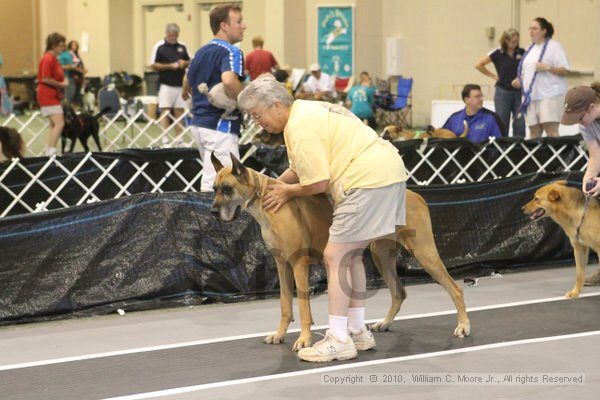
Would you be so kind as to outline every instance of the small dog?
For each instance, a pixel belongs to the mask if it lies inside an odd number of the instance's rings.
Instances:
[[[428,126],[426,130],[433,138],[443,139],[447,139],[466,138],[469,132],[469,128],[468,124],[466,120],[463,121],[464,129],[462,134],[458,135],[452,131],[447,129],[441,128],[437,129],[431,125]]]
[[[20,133],[14,129],[9,127],[4,127],[0,126],[0,156],[4,156],[2,158],[9,160],[16,157],[18,158],[22,158],[25,150],[25,144]]]
[[[252,137],[252,142],[255,146],[259,145],[263,145],[272,148],[278,147],[285,144],[284,136],[283,133],[277,134],[269,134],[266,130],[262,130]]]
[[[463,122],[465,128],[464,131],[461,135],[457,135],[452,131],[443,128],[437,129],[430,124],[425,131],[420,131],[404,129],[401,126],[391,125],[384,127],[382,138],[391,141],[399,141],[421,139],[431,139],[429,138],[447,139],[466,138],[469,132],[468,122],[464,121]]]
[[[533,199],[522,208],[523,212],[533,221],[548,216],[562,228],[568,236],[574,251],[576,266],[576,279],[573,288],[565,294],[566,298],[578,298],[585,279],[585,268],[587,264],[590,247],[599,254],[600,254],[600,212],[600,203],[594,198],[589,198],[587,212],[585,206],[586,200],[585,196],[581,190],[567,186],[567,182],[563,180],[551,183],[537,190]]]
[[[208,100],[213,106],[217,108],[224,109],[225,113],[222,118],[225,119],[237,119],[237,116],[232,116],[233,112],[237,109],[237,100],[231,98],[226,94],[224,86],[222,82],[215,85],[209,90],[208,86],[205,82],[198,84],[197,88],[200,93],[206,96]]]
[[[235,157],[231,155],[232,167],[224,167],[212,152],[211,159],[217,173],[215,184],[215,195],[211,213],[224,222],[234,221],[243,209],[249,212],[260,225],[261,233],[267,247],[271,251],[277,265],[280,283],[281,319],[277,331],[264,339],[269,345],[282,343],[292,318],[292,302],[294,282],[296,286],[299,302],[301,329],[300,336],[293,346],[293,350],[297,351],[311,344],[310,326],[312,322],[309,294],[310,262],[316,258],[322,260],[322,254],[328,240],[333,211],[326,195],[322,194],[313,196],[292,198],[275,213],[265,211],[262,206],[262,199],[267,190],[267,186],[278,181],[242,165]],[[456,308],[458,323],[453,334],[458,337],[469,336],[470,324],[465,308],[462,290],[449,275],[438,253],[434,240],[428,207],[423,198],[407,189],[406,198],[407,205],[406,226],[398,227],[396,233],[373,241],[369,246],[375,265],[390,290],[392,303],[384,320],[371,326],[371,330],[387,331],[400,309],[401,304],[406,297],[406,292],[397,275],[396,258],[402,245],[412,254],[422,266],[449,294]]]
[[[102,150],[99,138],[99,127],[98,118],[104,114],[110,111],[110,107],[103,108],[98,114],[94,115],[84,113],[80,114],[76,114],[74,109],[68,105],[64,105],[63,109],[65,124],[63,129],[61,138],[62,146],[62,153],[65,153],[66,142],[67,138],[71,141],[68,153],[72,152],[75,145],[76,140],[79,139],[86,153],[90,151],[87,142],[90,136],[92,136],[97,146],[99,152]]]

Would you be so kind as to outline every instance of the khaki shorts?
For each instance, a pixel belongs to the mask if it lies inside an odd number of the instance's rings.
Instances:
[[[42,116],[48,117],[47,116],[59,114],[63,114],[63,109],[61,105],[54,105],[52,106],[42,106],[40,109]]]
[[[333,221],[329,231],[329,241],[339,243],[348,243],[375,239],[395,232],[397,225],[405,225],[406,221],[406,186],[405,182],[401,182],[379,188],[362,188],[352,189],[345,193],[344,199],[334,208]]]
[[[550,98],[544,99],[531,102],[527,108],[527,112],[525,118],[525,122],[527,126],[532,126],[545,123],[559,123],[562,117],[564,109],[564,104],[565,96],[557,96]]]

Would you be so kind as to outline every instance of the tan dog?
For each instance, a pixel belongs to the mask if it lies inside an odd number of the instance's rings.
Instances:
[[[465,119],[463,122],[464,130],[462,134],[458,135],[452,131],[447,129],[441,128],[436,129],[431,125],[428,126],[426,130],[432,137],[442,139],[447,139],[466,138],[469,132],[469,128],[468,124]]]
[[[402,126],[390,125],[385,127],[381,138],[392,141],[399,141],[421,139],[437,138],[440,139],[447,139],[466,138],[469,132],[468,122],[464,121],[463,122],[465,129],[461,135],[457,135],[452,131],[443,128],[437,129],[430,124],[425,131],[419,131],[415,130],[403,129]]]
[[[564,295],[568,298],[578,298],[585,279],[585,273],[590,247],[600,255],[600,214],[600,205],[596,199],[590,198],[587,212],[585,212],[585,196],[581,190],[567,186],[567,182],[563,180],[549,184],[537,190],[533,199],[522,208],[524,213],[529,216],[532,221],[548,216],[562,228],[568,236],[574,251],[576,266],[576,279],[573,288]]]
[[[277,181],[244,166],[231,154],[232,168],[224,167],[213,154],[211,160],[217,172],[215,183],[215,196],[211,212],[225,222],[233,221],[243,209],[248,211],[260,225],[262,237],[276,261],[280,284],[281,318],[279,326],[275,333],[264,338],[266,343],[277,344],[282,342],[292,319],[292,307],[293,287],[295,282],[299,301],[301,332],[293,347],[295,351],[311,345],[310,326],[312,322],[309,299],[309,264],[313,260],[321,261],[332,219],[332,208],[325,195],[294,198],[285,204],[275,213],[263,211],[262,198],[266,194],[267,186]],[[453,301],[457,310],[458,323],[453,334],[461,338],[470,334],[470,324],[465,308],[462,289],[452,280],[438,254],[434,241],[428,209],[424,200],[417,194],[407,190],[407,226],[399,228],[396,233],[371,243],[370,248],[377,268],[391,292],[392,304],[383,321],[372,325],[371,330],[387,331],[399,311],[402,302],[406,297],[406,292],[397,275],[396,258],[400,250],[398,242],[413,254],[427,272],[446,289]]]

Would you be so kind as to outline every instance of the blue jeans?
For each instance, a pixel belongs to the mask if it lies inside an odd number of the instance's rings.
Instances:
[[[504,136],[508,136],[511,113],[513,118],[513,136],[516,137],[525,138],[525,123],[523,115],[517,118],[518,111],[521,101],[521,92],[516,90],[506,90],[496,85],[494,98],[495,110],[503,123],[505,129]]]

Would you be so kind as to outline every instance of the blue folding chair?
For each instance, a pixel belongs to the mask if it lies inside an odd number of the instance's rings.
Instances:
[[[385,93],[379,93],[376,97],[375,105],[376,111],[376,118],[378,125],[383,126],[394,125],[404,127],[409,127],[410,125],[411,101],[411,94],[413,82],[413,78],[405,78],[399,77],[397,84],[397,94]]]

